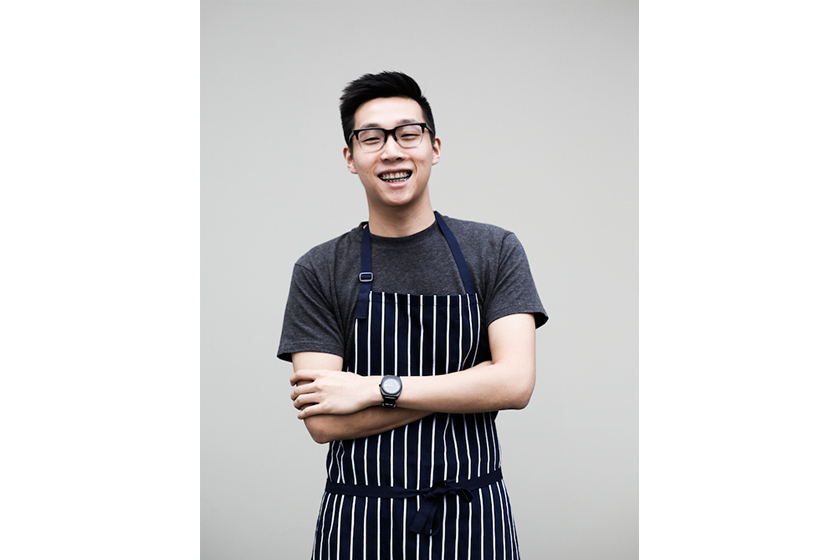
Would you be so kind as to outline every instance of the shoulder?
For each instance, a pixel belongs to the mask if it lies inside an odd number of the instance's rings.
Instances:
[[[358,257],[358,249],[361,238],[361,225],[346,233],[315,246],[302,255],[294,265],[312,272],[316,272],[327,267],[334,267],[337,263],[353,256]]]
[[[489,236],[495,238],[502,238],[513,233],[505,229],[491,224],[467,220],[464,220],[448,216],[443,216],[447,224],[454,233],[457,231],[470,235]]]
[[[458,242],[470,267],[485,308],[487,324],[503,316],[520,313],[532,313],[535,317],[537,328],[547,321],[547,316],[538,295],[524,248],[514,233],[504,228],[489,224],[455,219],[444,217]]]
[[[517,250],[521,249],[521,244],[513,232],[498,226],[486,223],[465,220],[444,216],[445,221],[460,244],[479,254],[497,254],[512,249]]]

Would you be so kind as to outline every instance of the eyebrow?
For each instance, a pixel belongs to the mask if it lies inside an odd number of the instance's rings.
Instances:
[[[385,128],[381,124],[374,122],[370,123],[366,123],[358,128]],[[417,122],[421,122],[410,118],[404,118],[397,121],[397,126],[404,124],[408,124]]]

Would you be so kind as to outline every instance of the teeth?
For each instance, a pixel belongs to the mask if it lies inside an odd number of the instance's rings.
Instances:
[[[399,172],[395,173],[385,173],[378,176],[385,181],[394,182],[404,180],[408,178],[412,174],[409,172]]]

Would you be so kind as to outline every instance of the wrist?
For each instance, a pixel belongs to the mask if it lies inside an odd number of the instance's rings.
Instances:
[[[381,407],[383,400],[380,387],[380,384],[382,380],[382,376],[371,376],[367,378],[369,381],[367,394],[368,406],[371,407]]]

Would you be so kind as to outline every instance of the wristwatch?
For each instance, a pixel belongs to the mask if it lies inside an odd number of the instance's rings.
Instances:
[[[395,376],[385,375],[380,384],[380,389],[383,399],[382,407],[395,408],[397,399],[400,396],[402,388],[402,383],[399,377]]]

